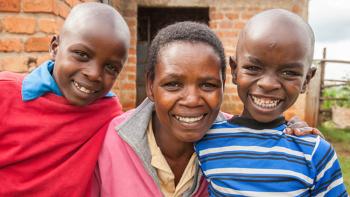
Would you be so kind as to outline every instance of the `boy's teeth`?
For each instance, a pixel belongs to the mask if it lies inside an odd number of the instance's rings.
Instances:
[[[277,106],[280,100],[278,99],[261,98],[255,96],[251,96],[254,103],[260,107],[265,108],[273,108]]]
[[[75,81],[73,81],[73,83],[77,88],[78,89],[83,92],[89,94],[96,92],[97,91],[90,90],[82,86]]]
[[[193,123],[200,120],[205,116],[203,115],[196,117],[189,117],[175,116],[177,120],[181,121],[182,122],[189,123]]]

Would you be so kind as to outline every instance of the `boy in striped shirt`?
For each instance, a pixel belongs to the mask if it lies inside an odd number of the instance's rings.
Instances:
[[[263,12],[253,17],[246,25],[240,35],[237,46],[236,60],[230,59],[233,83],[237,85],[238,94],[244,105],[244,110],[240,116],[236,116],[229,120],[215,123],[203,139],[195,145],[201,168],[209,183],[209,196],[347,196],[339,163],[335,151],[328,142],[318,136],[311,135],[301,136],[293,136],[282,133],[286,126],[286,121],[283,116],[283,112],[289,108],[296,100],[299,94],[305,92],[307,85],[315,72],[315,68],[311,67],[314,43],[314,35],[311,27],[298,16],[288,11],[279,9],[271,9]]]

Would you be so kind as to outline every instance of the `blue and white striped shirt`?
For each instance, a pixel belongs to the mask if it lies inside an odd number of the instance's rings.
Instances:
[[[347,196],[339,163],[335,151],[328,142],[318,136],[311,135],[301,136],[292,136],[284,134],[283,131],[286,127],[284,123],[273,126],[269,129],[252,129],[249,125],[254,125],[254,121],[244,126],[231,121],[240,117],[234,117],[232,120],[215,123],[202,140],[195,144],[195,149],[199,159],[201,168],[209,183],[209,192],[210,196],[320,196]]]

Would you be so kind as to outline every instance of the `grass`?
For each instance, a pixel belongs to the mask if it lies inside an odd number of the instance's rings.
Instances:
[[[331,123],[333,122],[324,122],[319,128],[320,130],[324,135],[327,141],[328,141],[332,144],[336,151],[341,165],[343,176],[344,182],[348,191],[350,191],[350,138],[350,129],[341,129],[335,128],[334,124]]]

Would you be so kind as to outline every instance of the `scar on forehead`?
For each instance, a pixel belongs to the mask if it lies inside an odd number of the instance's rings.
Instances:
[[[270,41],[272,42],[268,43],[268,47],[271,49],[278,47],[277,46],[277,42],[275,41]]]

